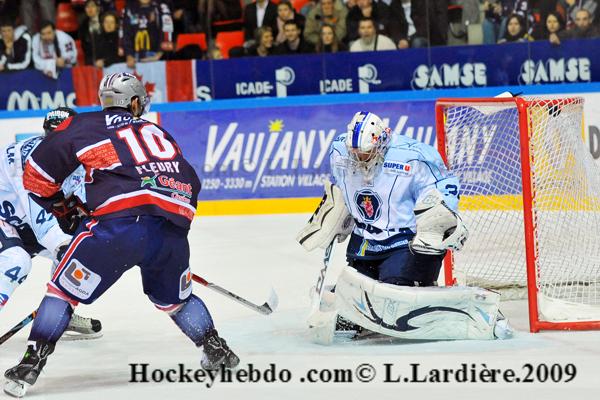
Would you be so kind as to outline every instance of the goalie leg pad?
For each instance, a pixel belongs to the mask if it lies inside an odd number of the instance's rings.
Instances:
[[[407,339],[438,340],[461,339],[493,339],[496,320],[498,316],[499,294],[481,288],[465,287],[408,287],[385,284],[361,275],[354,268],[347,267],[341,275],[336,286],[336,307],[340,315],[369,330],[390,336]]]
[[[337,235],[340,243],[351,233],[354,226],[354,221],[346,206],[343,194],[340,188],[328,181],[325,184],[325,192],[323,196],[322,201],[309,220],[307,225],[298,233],[296,239],[308,252],[318,247],[325,249]]]

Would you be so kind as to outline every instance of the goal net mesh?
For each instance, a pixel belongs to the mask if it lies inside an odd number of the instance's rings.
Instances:
[[[570,98],[558,100],[528,99],[527,104],[533,216],[535,251],[535,270],[540,312],[547,321],[587,320],[600,319],[600,169],[595,163],[584,143],[582,135],[583,99]],[[510,298],[526,297],[527,277],[522,187],[519,112],[514,102],[501,103],[458,104],[445,106],[444,133],[448,166],[461,182],[460,212],[470,232],[470,236],[463,249],[453,254],[453,274],[459,283],[500,290]]]

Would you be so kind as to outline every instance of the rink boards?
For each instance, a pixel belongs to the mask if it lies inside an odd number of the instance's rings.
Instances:
[[[600,83],[519,88],[488,88],[476,90],[444,90],[428,92],[394,92],[382,94],[354,95],[302,96],[284,99],[264,99],[162,104],[153,105],[153,112],[145,118],[157,122],[173,135],[203,181],[199,200],[198,215],[219,215],[301,213],[313,211],[322,195],[323,182],[330,177],[329,150],[332,142],[346,130],[346,125],[356,111],[368,110],[379,114],[396,134],[400,134],[436,146],[434,104],[437,97],[462,97],[489,96],[507,89],[519,89],[527,94],[547,94],[595,92],[583,94],[586,102],[584,140],[594,158],[600,159]],[[44,112],[39,110],[26,112],[0,112],[0,146],[40,133]],[[484,209],[491,207],[506,209],[520,209],[520,188],[515,187],[506,192],[490,193],[491,197],[470,199],[467,192],[462,200],[463,206],[472,209]],[[564,199],[553,203],[559,209],[572,202]],[[84,108],[79,111],[90,111],[94,108]]]

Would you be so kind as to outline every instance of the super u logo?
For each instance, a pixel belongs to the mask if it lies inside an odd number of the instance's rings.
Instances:
[[[363,220],[370,223],[374,222],[380,218],[381,214],[381,207],[382,203],[381,199],[378,194],[369,189],[365,189],[360,191],[356,193],[354,198],[355,202]]]

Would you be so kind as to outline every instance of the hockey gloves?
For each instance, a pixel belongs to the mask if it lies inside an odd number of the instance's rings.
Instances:
[[[414,209],[416,219],[417,231],[416,235],[409,244],[410,250],[415,253],[434,255],[443,255],[447,249],[460,250],[463,246],[468,237],[468,230],[459,215],[448,207],[443,200],[443,196],[437,189],[433,189],[417,202]]]
[[[354,221],[349,213],[345,204],[342,191],[336,186],[327,180],[325,183],[325,192],[319,205],[304,228],[297,234],[296,239],[308,252],[318,247],[325,249],[336,236],[338,237],[338,242],[343,242],[352,231],[354,227]]]
[[[73,235],[77,229],[82,219],[89,216],[89,212],[83,202],[75,195],[68,196],[70,197],[60,199],[52,204],[51,212],[56,218],[61,229],[68,234]]]

